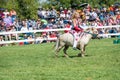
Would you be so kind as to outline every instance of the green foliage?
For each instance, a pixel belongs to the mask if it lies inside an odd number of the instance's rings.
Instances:
[[[16,0],[18,1],[19,11],[21,15],[21,17],[24,16],[27,18],[33,19],[31,18],[36,18],[37,14],[38,3],[37,0],[32,0],[34,1],[28,0]]]
[[[89,45],[87,46],[86,50],[86,54],[87,56],[83,58],[79,57],[76,57],[77,53],[79,53],[79,50],[76,51],[69,47],[68,54],[70,57],[71,58],[67,58],[63,57],[63,52],[62,50],[59,54],[59,57],[57,58],[54,57],[54,52],[52,48],[54,44],[52,43],[43,44],[33,45],[19,46],[1,47],[0,50],[0,80],[119,80],[120,78],[120,55],[119,53],[120,49],[120,45],[118,44],[113,44],[113,39],[103,39],[99,40],[91,40]]]
[[[93,1],[89,0],[48,0],[49,2],[50,5],[51,4],[57,8],[61,7],[59,6],[67,7],[68,8],[74,4],[78,5],[77,6],[76,8],[79,8],[79,5],[84,3],[88,3],[93,7],[97,7],[106,6],[107,7],[115,3],[115,2],[119,2],[119,0],[108,0],[110,1],[106,0],[91,0]],[[49,5],[47,6],[51,7]]]
[[[108,0],[110,1],[106,0],[91,0],[93,1],[89,0],[45,0],[47,1],[40,4],[40,2],[38,2],[42,0],[1,0],[0,1],[0,8],[8,8],[6,9],[11,10],[13,8],[15,9],[18,15],[18,17],[23,18],[23,19],[26,18],[37,18],[37,9],[40,5],[41,6],[45,8],[52,8],[53,6],[57,9],[59,9],[61,6],[65,8],[66,6],[66,8],[70,8],[72,5],[76,4],[77,6],[76,8],[80,9],[79,5],[83,3],[88,3],[93,7],[98,7],[105,6],[107,7],[115,3],[115,2],[119,2],[119,0]]]
[[[37,18],[37,9],[39,5],[39,4],[38,0],[31,0],[33,1],[29,0],[0,0],[2,2],[0,3],[1,5],[3,1],[3,5],[0,6],[0,7],[5,8],[9,10],[13,9],[11,8],[15,9],[18,15],[18,17],[23,19],[26,18],[32,18],[30,19],[35,18]]]
[[[5,0],[0,0],[0,8],[1,8],[5,5],[7,1]]]

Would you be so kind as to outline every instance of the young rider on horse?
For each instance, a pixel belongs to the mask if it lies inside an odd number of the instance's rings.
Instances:
[[[80,21],[81,23],[80,18],[80,14],[78,12],[74,12],[72,16],[73,27],[74,31],[74,38],[73,49],[76,49],[77,46],[78,36],[79,38],[78,33],[79,33],[83,31],[83,29],[79,27]]]

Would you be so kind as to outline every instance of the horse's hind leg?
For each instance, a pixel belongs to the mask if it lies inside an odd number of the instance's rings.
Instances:
[[[57,56],[55,57],[58,57],[58,53],[63,47],[64,46],[59,46],[56,51],[55,55]]]
[[[69,57],[66,52],[69,47],[70,46],[65,46],[63,50],[64,52],[65,57]]]

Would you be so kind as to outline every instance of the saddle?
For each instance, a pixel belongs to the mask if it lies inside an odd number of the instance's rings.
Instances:
[[[81,38],[86,35],[84,32],[77,32],[74,30],[70,30],[69,33],[72,34],[72,35],[74,38],[76,33],[76,36]]]

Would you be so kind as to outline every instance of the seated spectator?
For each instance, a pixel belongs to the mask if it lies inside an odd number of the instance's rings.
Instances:
[[[109,20],[107,21],[109,21],[109,25],[115,25],[116,23],[113,17],[114,16],[110,16]]]
[[[65,28],[69,28],[70,30],[66,30],[63,32],[67,33],[71,30],[72,27],[70,22],[66,22],[68,23],[65,25]]]
[[[44,41],[42,35],[41,35],[36,38],[36,42],[34,43],[38,44],[43,42]]]
[[[34,30],[32,29],[36,30],[37,29],[36,24],[36,20],[34,19],[32,19],[31,22],[32,25],[29,27],[29,30]]]
[[[117,24],[120,25],[120,12],[117,12],[116,19]]]
[[[39,18],[36,22],[36,25],[38,30],[41,29],[41,20]]]
[[[18,32],[19,30],[20,32],[21,28],[20,21],[16,19],[13,24]]]
[[[28,27],[26,22],[24,21],[22,21],[23,27],[22,25],[21,31],[28,31]]]
[[[50,38],[55,39],[53,38],[57,38],[57,37],[55,32],[50,32],[49,37]],[[50,40],[50,42],[55,42],[55,40]],[[48,40],[48,42],[49,42],[49,41]]]
[[[29,37],[28,35],[28,40],[33,40],[33,38],[31,34]],[[33,44],[35,42],[33,41],[28,41],[29,44]]]
[[[11,40],[14,36],[17,41],[18,39],[18,35],[16,34],[10,34],[9,38],[10,36]],[[9,32],[15,32],[16,30],[14,25],[13,25],[9,27],[11,27],[11,28]]]
[[[46,31],[47,29],[48,31],[49,27],[47,27],[44,29],[45,31],[46,32],[42,32],[42,36],[43,38],[47,38],[47,36],[49,32]]]
[[[27,25],[27,24],[24,20],[22,23],[23,25],[21,29],[21,31],[26,31],[26,33],[23,33],[24,37],[26,34],[28,37],[31,33],[28,32],[29,31]]]
[[[0,42],[4,41],[3,36],[0,35]],[[6,44],[0,44],[0,47],[4,46]]]
[[[48,23],[47,20],[43,19],[41,19],[41,23],[42,29],[45,29],[46,28]]]

